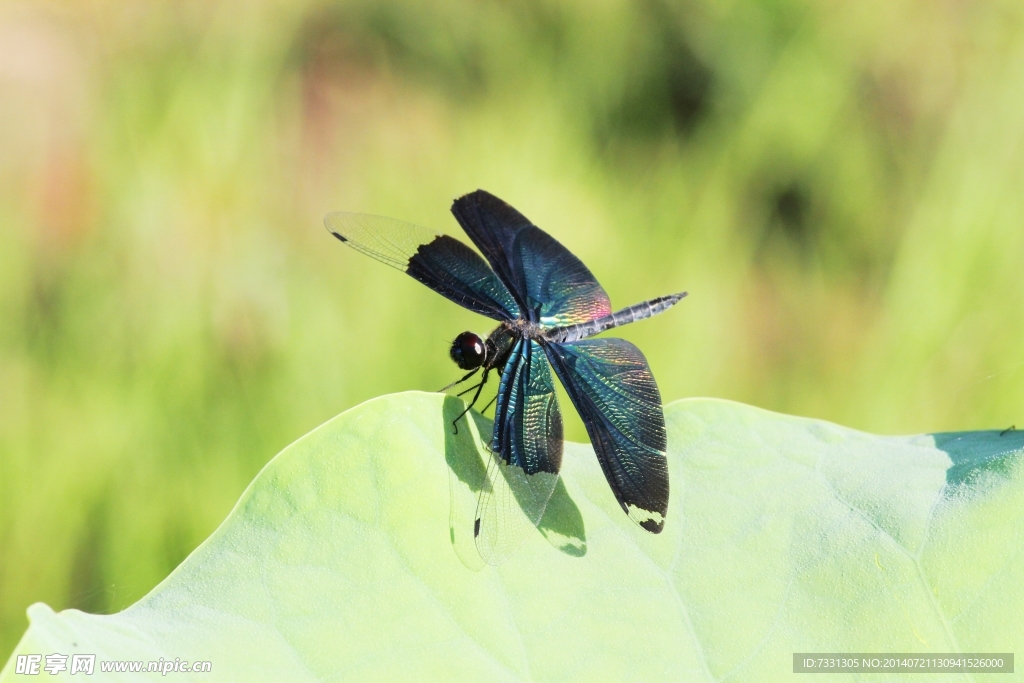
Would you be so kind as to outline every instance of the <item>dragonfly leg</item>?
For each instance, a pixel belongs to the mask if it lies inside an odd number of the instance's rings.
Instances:
[[[462,396],[476,389],[482,385],[482,382],[475,385],[473,385],[466,389],[456,394],[456,396]]]
[[[468,373],[460,379],[453,382],[439,390],[439,393],[444,392],[453,387],[458,385],[467,380],[475,374],[481,369],[477,368]]]
[[[489,408],[494,404],[497,398],[496,394],[484,407],[480,412],[482,415]]]
[[[458,434],[458,429],[457,422],[469,412],[478,400],[483,387],[486,383],[489,371],[489,369],[485,370],[480,383],[461,393],[459,395],[466,393],[475,387],[476,391],[472,400],[464,411],[463,411],[454,419],[452,424],[455,429],[455,434]]]

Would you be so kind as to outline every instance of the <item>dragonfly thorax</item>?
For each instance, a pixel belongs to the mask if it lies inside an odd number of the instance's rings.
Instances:
[[[450,356],[457,366],[464,370],[473,370],[483,365],[487,357],[487,346],[479,336],[472,332],[467,331],[458,335],[453,342],[450,349]]]

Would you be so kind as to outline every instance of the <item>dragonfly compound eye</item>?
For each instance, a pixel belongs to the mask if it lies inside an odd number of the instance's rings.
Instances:
[[[453,341],[450,351],[450,357],[461,369],[470,370],[480,367],[486,359],[486,347],[482,339],[477,335],[471,332],[463,332]]]

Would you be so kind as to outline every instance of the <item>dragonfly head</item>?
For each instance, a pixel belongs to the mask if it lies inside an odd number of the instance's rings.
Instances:
[[[453,342],[450,349],[450,357],[460,369],[467,370],[472,370],[481,366],[486,361],[487,347],[483,340],[474,333],[467,331],[458,335]]]

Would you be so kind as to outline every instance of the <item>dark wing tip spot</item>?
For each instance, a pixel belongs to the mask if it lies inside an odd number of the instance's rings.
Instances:
[[[453,202],[453,212],[461,205],[471,203],[478,206],[482,203],[489,203],[498,207],[508,207],[508,204],[488,191],[479,188],[454,199]]]
[[[475,521],[474,526],[474,536],[475,538],[479,536],[481,523],[481,519],[477,518]]]
[[[340,241],[344,243],[348,241],[345,237],[338,233],[331,230],[331,234]]]
[[[653,519],[649,519],[640,523],[640,526],[649,532],[656,534],[660,533],[663,529],[664,525],[664,520],[660,521],[660,522]]]

